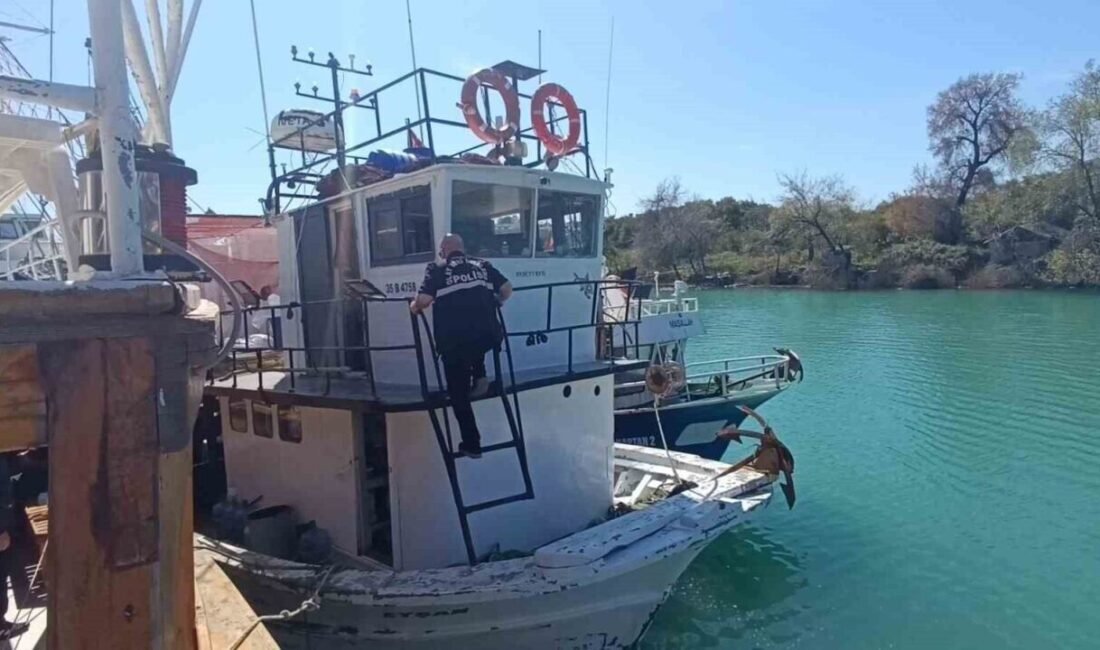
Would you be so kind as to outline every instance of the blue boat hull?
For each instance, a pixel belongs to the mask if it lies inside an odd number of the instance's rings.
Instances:
[[[661,424],[671,450],[694,454],[709,459],[720,460],[731,442],[714,437],[723,427],[740,425],[747,416],[738,407],[742,405],[755,409],[776,395],[778,391],[745,398],[708,399],[684,402],[665,406],[660,409]],[[661,448],[661,440],[656,417],[651,409],[633,409],[615,412],[615,441],[619,442]]]

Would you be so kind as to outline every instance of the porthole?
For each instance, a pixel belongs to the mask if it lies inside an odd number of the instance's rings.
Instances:
[[[594,388],[594,395],[599,396],[601,392],[601,387],[597,384]]]
[[[567,398],[571,397],[572,390],[570,385],[566,385],[563,389],[563,396]]]

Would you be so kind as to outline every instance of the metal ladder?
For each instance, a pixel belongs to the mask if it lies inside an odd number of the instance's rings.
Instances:
[[[445,394],[434,399],[442,399],[442,425],[436,408],[432,406],[434,400],[428,388],[420,329],[422,324],[427,335],[438,387],[444,386],[439,360],[430,328],[423,313],[412,317],[412,326],[422,393],[444,462],[454,499],[469,563],[473,565],[478,562],[469,524],[470,514],[515,502],[535,498],[527,460],[520,406],[516,389],[514,367],[509,339],[503,317],[498,308],[498,318],[503,332],[502,341],[508,364],[510,388],[505,389],[500,358],[501,351],[499,347],[492,350],[496,383],[499,388],[499,396],[509,425],[510,439],[499,443],[482,447],[482,454],[514,448],[523,479],[524,491],[474,504],[466,504],[459,484],[455,460],[461,456],[452,447],[452,435]],[[509,402],[509,392],[512,398]]]

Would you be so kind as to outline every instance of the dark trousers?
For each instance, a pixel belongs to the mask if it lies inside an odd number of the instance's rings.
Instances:
[[[8,597],[8,578],[10,571],[9,567],[12,559],[12,547],[8,548],[10,549],[0,552],[0,621],[4,620],[9,606]]]
[[[475,379],[486,377],[485,358],[486,353],[482,348],[472,346],[468,348],[458,348],[441,353],[448,394],[460,431],[462,440],[465,445],[476,449],[480,448],[480,435],[470,400],[470,392]]]

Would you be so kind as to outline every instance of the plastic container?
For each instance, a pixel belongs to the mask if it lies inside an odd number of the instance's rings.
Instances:
[[[247,524],[244,530],[244,542],[246,547],[256,552],[284,559],[292,559],[297,540],[295,520],[293,508],[287,505],[274,505],[257,510],[247,515]]]

